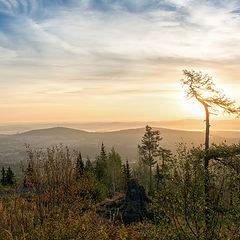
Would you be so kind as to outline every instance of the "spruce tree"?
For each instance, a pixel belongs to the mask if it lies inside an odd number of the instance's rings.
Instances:
[[[123,180],[124,190],[126,191],[128,187],[131,177],[131,173],[128,161],[128,159],[124,165],[123,163],[122,170],[123,176]]]
[[[83,174],[85,169],[83,159],[82,161],[82,157],[81,152],[79,152],[76,163],[75,171],[76,175],[76,179],[78,180]]]
[[[93,165],[89,158],[89,156],[87,156],[87,159],[85,167],[86,172],[92,172],[93,170]]]
[[[6,175],[4,167],[2,167],[1,174],[2,174],[1,183],[2,185],[6,185],[6,176],[4,175]]]
[[[106,161],[107,155],[104,144],[102,143],[101,147],[100,158],[102,161]]]
[[[101,155],[97,156],[96,163],[96,167],[95,169],[96,175],[99,181],[101,181],[105,183],[106,183],[107,169],[107,156],[104,144],[102,142],[100,154]]]
[[[9,166],[6,173],[6,184],[9,185],[13,185],[14,184],[14,180],[15,176],[13,172]]]

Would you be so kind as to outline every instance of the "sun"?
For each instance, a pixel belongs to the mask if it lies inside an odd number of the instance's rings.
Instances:
[[[188,112],[199,117],[204,116],[205,114],[204,108],[202,104],[200,103],[195,99],[189,99],[184,101],[184,106],[187,112]]]

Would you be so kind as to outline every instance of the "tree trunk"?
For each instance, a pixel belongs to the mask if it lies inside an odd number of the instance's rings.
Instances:
[[[116,183],[115,178],[115,168],[113,168],[112,173],[112,183],[113,189],[113,193],[115,193],[116,189],[115,181]]]
[[[150,170],[149,168],[150,172],[150,177],[149,190],[150,196],[152,193],[152,165],[150,164],[149,166]]]
[[[207,151],[209,148],[209,137],[210,127],[209,118],[209,114],[208,105],[204,104],[205,111],[206,115],[206,125],[205,140],[205,150]]]
[[[205,170],[204,179],[204,184],[205,202],[205,217],[206,235],[209,240],[210,238],[209,234],[211,229],[210,208],[210,204],[209,189],[209,158],[208,154],[209,146],[209,134],[210,130],[209,117],[209,112],[208,107],[205,103],[204,105],[206,116],[206,123],[205,142],[205,148],[204,167],[204,172]]]
[[[162,169],[164,169],[165,161],[165,157],[163,152],[162,154]]]

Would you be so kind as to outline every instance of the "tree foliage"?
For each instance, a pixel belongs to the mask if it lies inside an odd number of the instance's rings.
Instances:
[[[220,109],[227,113],[234,114],[238,114],[239,112],[239,107],[236,106],[235,101],[228,97],[220,90],[216,88],[211,76],[207,75],[209,74],[204,74],[200,71],[198,72],[194,70],[190,70],[190,71],[185,69],[183,72],[184,77],[181,81],[184,87],[186,87],[186,96],[189,98],[194,98],[202,104],[207,107],[211,109],[211,111],[215,112]]]
[[[166,155],[162,164],[163,156],[159,154],[156,158],[159,162],[154,170],[153,188],[156,192],[151,196],[152,202],[151,207],[154,218],[154,222],[143,222],[128,226],[123,225],[115,219],[103,219],[96,212],[97,203],[105,198],[107,192],[113,190],[112,180],[114,177],[116,190],[125,191],[120,187],[138,172],[138,168],[131,170],[127,161],[123,166],[119,155],[113,148],[108,154],[105,150],[106,155],[107,169],[106,184],[95,176],[95,172],[86,167],[87,163],[84,163],[84,172],[78,181],[75,176],[76,159],[79,155],[62,146],[50,148],[45,151],[34,151],[28,148],[28,163],[27,168],[24,172],[30,180],[29,191],[24,194],[19,194],[0,196],[0,239],[7,239],[11,237],[15,239],[88,239],[146,239],[179,239],[204,240],[217,239],[221,240],[230,239],[239,239],[240,229],[240,182],[239,178],[240,166],[240,144],[229,145],[225,143],[218,145],[212,145],[207,152],[202,146],[189,148],[183,143],[179,143],[175,154],[161,150]],[[209,196],[210,200],[209,209],[211,221],[208,237],[205,233],[205,222],[204,159],[207,153],[211,160],[209,167]],[[116,181],[117,172],[120,168],[120,182]],[[88,159],[92,165],[97,164]],[[121,207],[116,202],[116,208]],[[114,168],[114,163],[119,167]]]
[[[107,171],[107,155],[104,144],[102,143],[101,147],[100,154],[101,155],[97,156],[96,161],[95,172],[98,179],[99,180],[103,182],[104,183],[106,183],[107,179],[106,181]]]
[[[15,182],[15,175],[10,166],[7,168],[7,172],[3,166],[1,172],[2,176],[1,179],[1,183],[3,186],[8,185],[13,185]]]
[[[158,156],[159,146],[159,142],[163,139],[160,137],[160,133],[158,130],[154,131],[151,127],[147,125],[143,136],[141,141],[141,145],[138,145],[138,148],[139,156],[143,163],[149,166],[149,191],[152,195],[152,168],[156,163],[156,157]]]
[[[77,156],[75,170],[76,179],[79,180],[84,173],[85,168],[84,163],[83,161],[81,152],[79,152]]]
[[[195,98],[198,102],[202,104],[205,110],[206,118],[205,144],[205,148],[204,167],[204,181],[205,203],[205,224],[206,236],[209,237],[211,233],[210,232],[213,223],[210,208],[211,204],[210,193],[210,182],[209,165],[210,157],[208,153],[209,149],[210,126],[210,122],[209,117],[211,113],[215,113],[220,109],[227,113],[232,114],[239,114],[240,108],[235,106],[235,102],[229,98],[227,98],[223,92],[215,88],[215,84],[213,83],[212,78],[208,75],[201,72],[197,72],[193,70],[189,71],[187,70],[183,70],[184,78],[181,80],[184,87],[187,87],[186,92],[186,96],[189,98]],[[212,112],[208,111],[211,110]]]

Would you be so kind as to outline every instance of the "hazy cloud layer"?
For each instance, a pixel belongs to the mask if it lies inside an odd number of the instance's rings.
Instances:
[[[87,93],[89,98],[99,95],[108,95],[112,92],[116,95],[133,95],[132,101],[136,93],[143,94],[159,94],[161,99],[167,96],[161,89],[176,92],[181,91],[179,80],[183,68],[198,68],[206,70],[215,76],[223,86],[231,86],[239,81],[240,68],[239,64],[240,56],[240,4],[240,0],[199,0],[65,0],[0,0],[0,66],[1,80],[0,98],[2,107],[29,102],[33,103],[57,102],[62,101],[61,93],[69,93],[63,98],[70,104],[74,104],[69,98],[78,94],[81,101],[82,92]],[[119,98],[115,105],[121,106]],[[86,91],[86,89],[94,89],[94,91]]]

